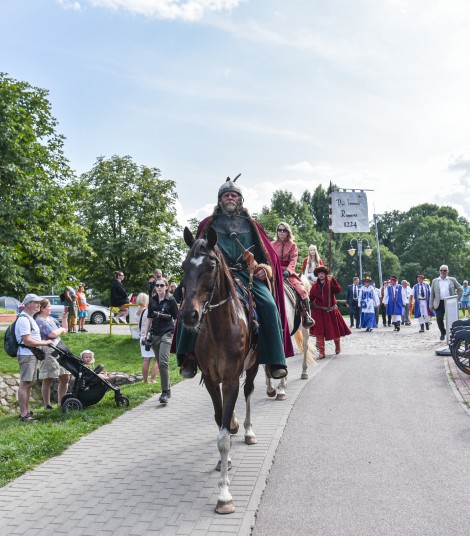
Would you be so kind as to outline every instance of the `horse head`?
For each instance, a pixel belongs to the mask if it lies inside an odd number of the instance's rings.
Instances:
[[[180,317],[186,327],[196,329],[199,325],[206,310],[210,305],[216,290],[219,287],[218,282],[220,271],[220,265],[223,260],[222,256],[216,248],[217,240],[217,233],[213,228],[209,228],[207,234],[207,240],[203,239],[195,239],[190,230],[186,227],[184,230],[184,240],[190,249],[186,257],[182,264],[182,268],[184,273],[185,289],[185,300],[180,312]]]

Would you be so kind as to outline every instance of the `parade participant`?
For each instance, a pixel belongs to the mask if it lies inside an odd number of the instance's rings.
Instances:
[[[413,288],[414,310],[414,316],[419,319],[420,328],[419,332],[424,332],[424,328],[426,325],[426,330],[430,330],[431,317],[432,313],[430,309],[430,296],[431,292],[430,285],[424,282],[424,275],[420,274],[417,277],[417,282]]]
[[[401,325],[405,325],[409,326],[411,325],[410,318],[410,312],[413,300],[413,295],[411,287],[407,280],[403,279],[401,284],[405,292],[406,297],[406,301],[404,303],[404,307],[402,316],[401,321]]]
[[[309,282],[313,283],[317,278],[314,273],[315,268],[318,266],[323,266],[324,263],[319,254],[316,245],[309,245],[309,251],[308,255],[303,261],[302,266],[301,273],[306,276]]]
[[[386,315],[386,306],[383,302],[384,294],[385,296],[386,289],[389,284],[389,280],[383,281],[383,285],[380,290],[380,301],[379,312],[382,317],[383,327],[387,327],[387,316],[388,316],[388,325],[390,328],[391,324],[391,315]]]
[[[379,305],[379,301],[374,288],[371,284],[371,278],[367,275],[363,280],[363,285],[359,291],[359,302],[361,310],[361,320],[360,322],[361,328],[366,328],[366,332],[371,332],[373,328],[377,327],[376,314],[376,309]]]
[[[313,325],[313,321],[310,315],[310,308],[308,294],[295,270],[298,258],[298,248],[293,235],[290,225],[285,222],[280,222],[277,227],[276,238],[272,243],[273,248],[277,254],[283,271],[283,276],[299,295],[301,300],[301,307],[302,323],[305,329]]]
[[[386,311],[388,315],[391,315],[391,322],[394,326],[394,331],[400,331],[401,319],[404,309],[404,305],[407,300],[406,292],[401,285],[397,283],[397,277],[393,275],[390,278],[390,283],[385,290],[384,295],[383,302],[386,306]]]
[[[294,355],[285,309],[282,270],[276,253],[272,247],[269,239],[261,225],[250,216],[248,211],[243,205],[243,197],[240,189],[233,180],[228,179],[218,191],[218,203],[212,215],[201,222],[197,234],[197,238],[205,238],[208,228],[212,227],[217,233],[217,245],[235,277],[243,282],[247,288],[250,280],[248,268],[241,255],[240,247],[231,237],[231,233],[236,233],[238,241],[252,252],[261,269],[254,274],[252,292],[257,311],[259,324],[257,354],[259,363],[269,365],[266,369],[274,379],[287,376],[287,368],[285,358]],[[193,377],[196,373],[196,365],[194,350],[197,334],[186,329],[183,325],[179,323],[176,338],[176,351],[182,377]],[[272,283],[273,294],[267,285],[268,278]]]
[[[315,269],[315,275],[317,279],[312,285],[309,296],[311,305],[312,315],[315,325],[310,328],[310,334],[316,337],[319,351],[318,359],[323,359],[325,356],[325,341],[334,340],[335,344],[335,353],[340,354],[340,337],[352,334],[344,320],[336,304],[336,295],[342,290],[340,285],[333,276],[328,276],[329,272],[328,268],[324,266],[320,266]]]
[[[359,292],[359,277],[355,276],[351,285],[348,285],[347,292],[347,304],[349,305],[350,315],[350,327],[354,327],[354,323],[356,324],[356,328],[360,328],[360,315]]]
[[[447,265],[441,265],[440,270],[440,276],[432,281],[431,286],[430,309],[435,311],[437,323],[441,333],[440,340],[444,340],[446,335],[446,329],[444,323],[445,310],[444,299],[445,298],[456,295],[459,297],[462,295],[463,289],[459,282],[453,277],[448,276],[449,269]]]

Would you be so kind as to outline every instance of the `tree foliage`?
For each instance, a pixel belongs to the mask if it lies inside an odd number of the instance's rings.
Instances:
[[[63,137],[56,133],[57,121],[52,115],[47,91],[10,78],[4,73],[0,73],[0,279],[3,292],[19,296],[30,290],[40,292],[49,290],[51,282],[65,280],[70,244],[84,246],[84,232],[77,224],[74,214],[75,190],[67,185],[73,174],[63,151]]]
[[[108,288],[115,270],[123,271],[126,276],[125,285],[127,290],[140,289],[144,288],[149,274],[157,267],[161,268],[165,274],[176,271],[179,266],[181,258],[181,246],[176,239],[176,234],[181,234],[176,218],[175,202],[177,198],[174,181],[161,179],[159,169],[140,166],[133,162],[130,156],[114,156],[108,159],[100,156],[91,170],[80,177],[79,186],[84,196],[79,211],[82,224],[87,227],[90,254],[80,262],[76,261],[81,270],[81,278],[86,280],[88,284],[102,289]]]

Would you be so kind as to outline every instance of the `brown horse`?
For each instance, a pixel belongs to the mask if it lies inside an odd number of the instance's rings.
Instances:
[[[250,406],[250,401],[258,368],[256,351],[250,350],[250,336],[248,323],[244,309],[237,295],[232,278],[223,256],[217,246],[217,232],[210,227],[206,239],[195,240],[189,229],[185,227],[184,238],[190,250],[182,266],[184,272],[185,290],[185,300],[180,312],[180,319],[187,328],[199,331],[194,352],[203,377],[204,383],[211,397],[215,412],[215,420],[220,429],[217,441],[220,457],[219,495],[215,512],[222,514],[233,513],[235,509],[229,489],[228,469],[230,461],[229,457],[231,442],[230,434],[238,432],[238,424],[235,417],[235,405],[239,394],[240,376],[246,371],[244,393],[246,402],[245,433],[245,443],[253,445],[257,441],[252,428]]]

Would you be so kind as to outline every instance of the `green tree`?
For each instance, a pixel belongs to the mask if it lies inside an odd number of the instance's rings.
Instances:
[[[10,78],[4,73],[0,73],[0,280],[1,292],[22,296],[25,292],[49,292],[50,286],[62,283],[67,274],[70,248],[85,247],[85,233],[77,223],[74,213],[77,191],[69,184],[73,175],[63,151],[64,138],[56,132],[57,122],[52,115],[47,91]]]
[[[99,157],[91,171],[81,175],[79,183],[86,196],[80,207],[80,217],[89,230],[89,242],[91,254],[81,265],[83,275],[88,284],[102,290],[108,288],[115,270],[123,271],[126,275],[125,286],[127,290],[144,289],[148,275],[157,267],[161,268],[165,274],[178,272],[183,254],[183,247],[180,239],[181,231],[176,219],[175,202],[177,198],[174,181],[161,179],[159,169],[136,165],[129,156],[114,156],[109,159]]]

